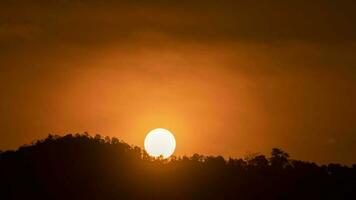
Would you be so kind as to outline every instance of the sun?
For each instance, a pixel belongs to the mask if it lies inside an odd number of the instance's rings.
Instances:
[[[144,147],[148,154],[153,157],[157,157],[161,156],[164,158],[168,158],[174,153],[176,146],[176,142],[173,134],[169,131],[160,127],[149,132],[145,138],[144,143]]]

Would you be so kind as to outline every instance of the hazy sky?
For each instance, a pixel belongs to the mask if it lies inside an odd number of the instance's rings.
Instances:
[[[0,0],[0,149],[14,149],[23,144],[45,137],[50,133],[61,134],[83,132],[113,136],[142,147],[145,134],[150,130],[159,127],[168,128],[175,134],[177,141],[177,155],[197,153],[240,157],[249,152],[269,153],[271,148],[280,147],[290,153],[293,158],[316,161],[320,163],[331,162],[356,163],[356,5],[355,1],[329,1],[325,0],[303,1],[270,0],[266,1],[152,1],[144,0],[140,1],[18,0]]]

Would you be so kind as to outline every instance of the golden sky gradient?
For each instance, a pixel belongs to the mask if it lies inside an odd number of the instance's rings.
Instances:
[[[316,161],[321,163],[330,162],[355,163],[356,143],[356,27],[355,3],[348,1],[329,2],[323,1],[244,1],[144,1],[50,1],[30,0],[0,1],[0,149],[14,149],[20,145],[44,137],[50,133],[59,134],[83,132],[113,136],[142,147],[146,132],[158,127],[166,128],[174,132],[177,142],[176,156],[197,153],[240,157],[249,152],[268,153],[272,147],[280,147],[290,153],[293,158]]]

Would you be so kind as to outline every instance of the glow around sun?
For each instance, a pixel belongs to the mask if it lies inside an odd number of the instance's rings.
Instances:
[[[146,151],[150,156],[155,157],[163,156],[163,158],[167,158],[171,156],[174,152],[176,147],[176,142],[173,134],[169,131],[160,127],[149,132],[145,138],[144,143],[144,147]]]

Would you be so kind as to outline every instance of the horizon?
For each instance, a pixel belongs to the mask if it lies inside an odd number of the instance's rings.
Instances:
[[[87,132],[81,133],[70,133],[58,135],[56,134],[49,134],[43,138],[36,139],[31,142],[23,144],[14,149],[0,149],[0,153],[4,153],[14,151],[19,151],[19,149],[34,146],[44,141],[49,138],[60,139],[67,136],[78,137],[84,136],[92,139],[96,138],[102,140],[107,143],[111,141],[116,140],[120,143],[127,144],[133,149],[137,147],[140,148],[142,155],[147,153],[147,152],[143,145],[131,144],[126,142],[126,141],[116,137],[115,136],[111,137],[106,135],[96,134],[91,134]],[[181,159],[185,157],[191,158],[195,155],[206,157],[220,157],[224,158],[225,162],[229,161],[229,159],[241,159],[247,161],[260,155],[264,156],[268,156],[265,158],[269,158],[268,155],[270,155],[273,149],[285,150],[278,147],[273,147],[269,152],[265,154],[260,152],[246,152],[243,156],[237,157],[230,157],[232,156],[227,157],[223,155],[215,154],[202,154],[198,152],[194,152],[190,154],[176,155],[178,154],[174,153],[170,156],[166,158],[155,157],[150,155],[151,159],[164,160],[169,161],[173,159]],[[289,160],[301,161],[315,164],[321,166],[332,164],[340,164],[343,166],[352,167],[356,166],[356,163],[345,164],[341,163],[332,163],[334,162],[326,163],[319,163],[312,160],[302,160],[291,155],[287,152],[289,156]]]

